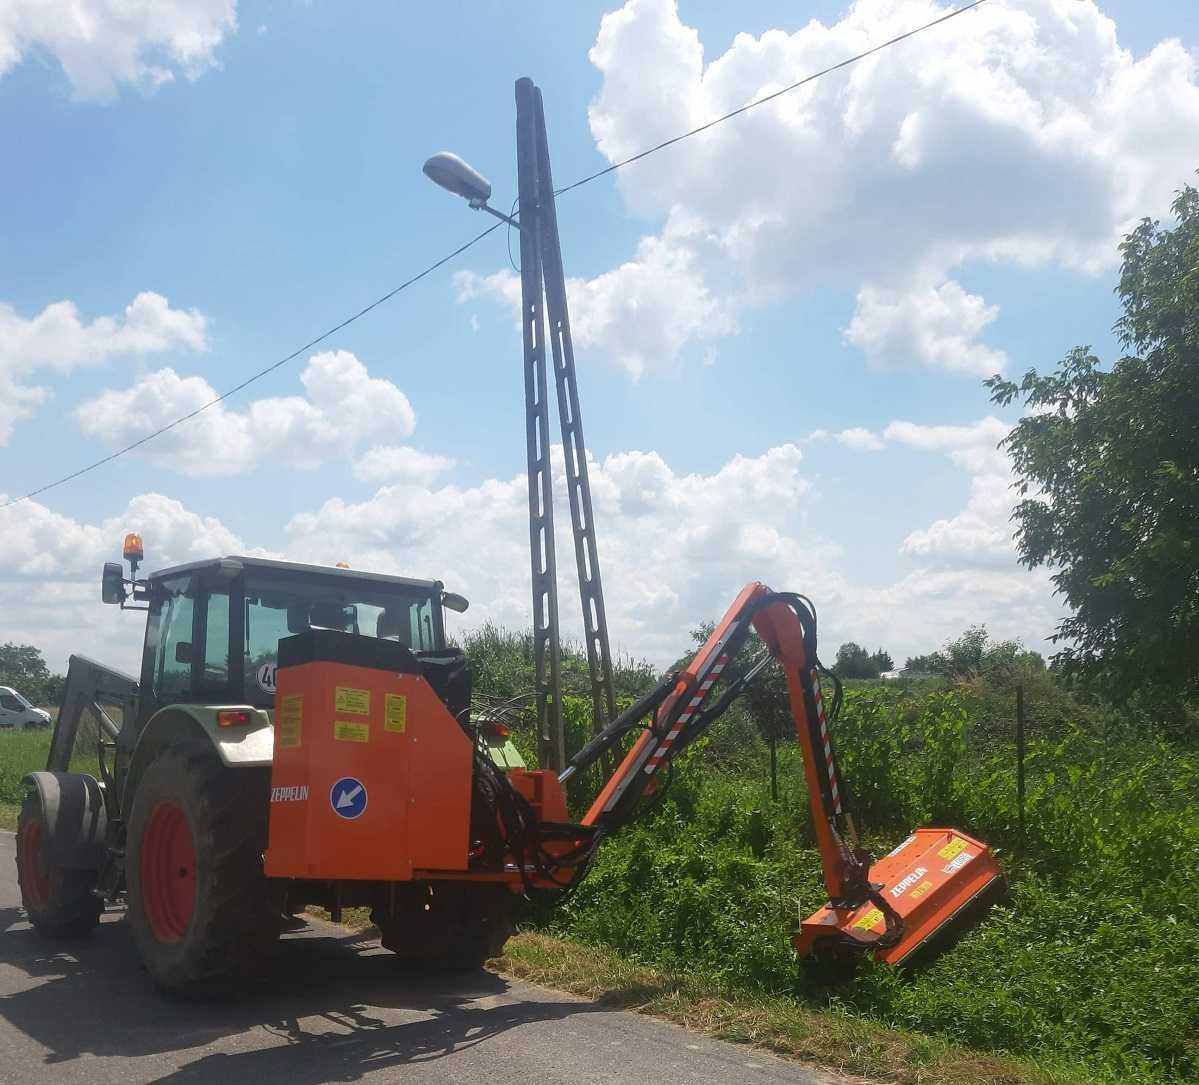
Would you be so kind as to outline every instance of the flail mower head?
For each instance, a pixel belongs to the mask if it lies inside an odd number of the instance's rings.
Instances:
[[[989,847],[956,829],[924,828],[915,831],[888,855],[869,864],[863,887],[843,900],[832,899],[805,920],[791,940],[799,957],[816,956],[832,946],[869,952],[889,964],[901,964],[954,928],[976,907],[1004,889],[1004,876]],[[857,862],[869,857],[859,852]]]

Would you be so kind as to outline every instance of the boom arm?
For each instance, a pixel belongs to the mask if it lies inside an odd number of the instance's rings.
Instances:
[[[657,785],[660,774],[681,751],[696,741],[774,656],[784,670],[797,740],[802,751],[811,813],[829,895],[833,901],[859,895],[865,886],[865,866],[843,843],[836,820],[844,814],[817,673],[815,614],[802,596],[773,592],[763,584],[753,582],[743,590],[685,669],[671,676],[622,714],[573,757],[560,777],[563,782],[598,758],[652,712],[654,723],[643,731],[583,818],[583,824],[605,834],[631,821],[642,798]],[[711,690],[753,631],[757,631],[769,651],[708,705]]]

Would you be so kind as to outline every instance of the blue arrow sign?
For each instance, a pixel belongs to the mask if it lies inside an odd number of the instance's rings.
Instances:
[[[348,820],[356,819],[364,812],[367,806],[368,796],[365,786],[358,778],[346,777],[338,780],[330,790],[330,803],[333,810],[337,815]]]

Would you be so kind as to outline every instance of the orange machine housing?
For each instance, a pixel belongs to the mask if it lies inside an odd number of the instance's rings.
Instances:
[[[281,642],[276,692],[275,733],[266,874],[278,878],[402,881],[412,879],[414,870],[466,871],[468,860],[473,746],[408,651],[395,643],[315,628]]]
[[[903,935],[896,944],[877,951],[876,957],[891,964],[899,964],[918,950],[973,902],[1004,884],[1002,872],[987,845],[955,829],[925,828],[916,830],[892,852],[870,865],[869,881],[882,885],[881,894],[903,920]],[[799,956],[807,955],[821,938],[842,933],[866,947],[886,931],[885,915],[872,901],[853,908],[838,908],[829,903],[805,920],[792,942]]]

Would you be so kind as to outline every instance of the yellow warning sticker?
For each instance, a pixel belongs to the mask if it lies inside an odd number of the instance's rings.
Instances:
[[[406,729],[406,695],[387,693],[385,697],[385,706],[384,727],[386,731],[403,734]]]
[[[864,914],[852,924],[853,929],[862,929],[866,930],[873,929],[879,921],[884,919],[883,912],[876,908],[874,908]]]
[[[369,742],[369,725],[363,722],[335,721],[334,726],[334,736],[336,740],[363,743]]]
[[[276,734],[277,744],[282,748],[292,748],[301,746],[302,734],[303,696],[296,694],[283,697],[278,708],[276,723]]]
[[[951,859],[964,849],[967,843],[959,837],[953,837],[949,842],[938,851],[938,855],[944,859]]]
[[[927,893],[932,888],[933,884],[931,881],[923,881],[909,892],[909,898],[913,900],[919,899]]]
[[[356,688],[338,686],[335,691],[335,711],[359,715],[368,715],[370,711],[370,691]]]

